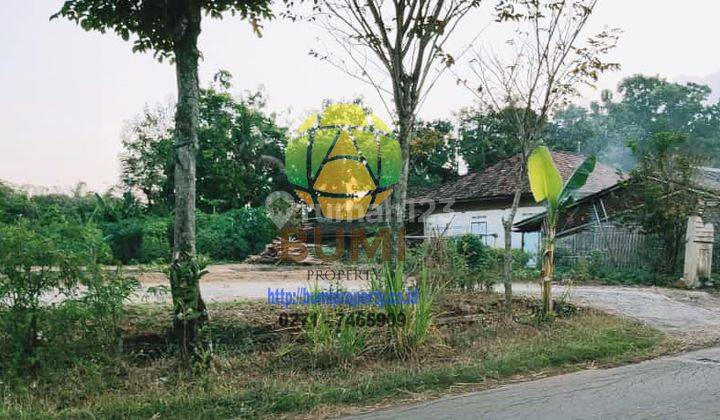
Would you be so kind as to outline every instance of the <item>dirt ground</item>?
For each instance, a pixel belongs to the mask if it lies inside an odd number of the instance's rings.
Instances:
[[[720,297],[701,291],[691,291],[650,287],[584,286],[566,287],[557,285],[553,290],[555,297],[566,298],[572,303],[595,308],[613,314],[627,316],[666,332],[691,348],[720,343]],[[208,301],[232,301],[240,299],[266,299],[270,290],[283,289],[290,292],[315,284],[323,288],[334,283],[330,269],[341,270],[347,267],[313,266],[299,267],[241,264],[227,264],[208,266],[209,273],[201,279],[202,296]],[[164,274],[156,272],[142,272],[135,270],[135,274],[141,282],[143,288],[135,297],[135,302],[164,302],[169,300],[168,293],[156,293],[159,286],[169,286]],[[342,284],[346,290],[358,290],[370,287],[366,277],[350,274],[344,276]],[[522,283],[513,285],[514,292],[518,294],[539,296],[539,288],[536,284]],[[502,285],[497,285],[495,290],[502,291]]]
[[[330,266],[314,266],[296,267],[265,265],[237,264],[226,264],[222,265],[212,265],[207,268],[208,272],[201,280],[201,289],[203,297],[206,301],[231,301],[239,299],[256,299],[267,298],[268,288],[274,289],[296,290],[303,287],[308,287],[316,282],[321,287],[326,287],[333,282],[332,278],[333,274]],[[141,283],[142,291],[135,296],[135,302],[161,302],[169,300],[169,296],[165,294],[157,294],[152,292],[159,286],[170,287],[167,278],[162,272],[143,272],[136,269],[130,271]],[[351,273],[343,276],[342,284],[346,290],[358,290],[367,286],[368,282],[365,278],[365,272]],[[345,267],[335,267],[335,271],[346,269]]]

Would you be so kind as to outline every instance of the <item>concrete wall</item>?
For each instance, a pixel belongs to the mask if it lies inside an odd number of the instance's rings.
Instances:
[[[435,213],[426,217],[424,221],[424,233],[427,237],[435,232],[442,233],[448,225],[445,235],[453,237],[471,233],[482,234],[485,239],[487,245],[498,248],[504,247],[504,229],[502,223],[503,218],[508,216],[510,208],[487,208],[485,209],[472,209],[443,213]],[[514,221],[516,222],[544,211],[544,207],[532,206],[519,207]],[[521,233],[512,233],[513,248],[523,248],[523,238]],[[526,245],[526,251],[533,252],[537,241],[537,234],[532,235],[526,235],[526,242],[530,241],[534,242]]]

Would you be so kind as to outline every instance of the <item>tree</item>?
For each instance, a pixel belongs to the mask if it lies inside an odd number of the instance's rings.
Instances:
[[[553,145],[554,149],[585,155],[598,154],[603,150],[607,143],[600,138],[602,120],[604,116],[595,112],[589,111],[585,108],[578,106],[574,104],[570,104],[567,108],[561,109],[554,113],[552,123],[548,125],[547,140]]]
[[[391,221],[394,234],[403,226],[405,217],[410,148],[418,109],[437,79],[431,72],[437,63],[451,66],[456,60],[443,49],[459,23],[471,9],[479,4],[479,0],[393,0],[388,2],[381,0],[369,0],[360,2],[355,0],[322,0],[324,12],[317,17],[345,54],[340,58],[314,51],[310,52],[315,56],[327,60],[351,76],[371,85],[377,92],[390,114],[394,116],[403,162],[400,181],[394,189]],[[392,111],[388,105],[390,101],[393,105]]]
[[[546,214],[543,224],[543,229],[545,236],[541,265],[543,314],[549,314],[552,310],[551,287],[554,270],[554,254],[556,229],[559,215],[566,207],[574,202],[574,193],[584,186],[589,176],[595,168],[596,158],[591,156],[581,163],[564,186],[561,175],[553,161],[552,156],[545,146],[534,149],[528,159],[528,177],[532,193],[536,203],[545,202]]]
[[[66,0],[59,12],[50,18],[63,17],[78,24],[85,30],[95,30],[103,33],[110,29],[127,41],[134,35],[133,52],[152,51],[157,60],[172,59],[175,63],[178,97],[175,116],[174,149],[175,168],[174,173],[175,205],[174,238],[172,258],[169,274],[173,299],[175,332],[183,355],[190,355],[194,350],[199,327],[207,320],[207,310],[200,294],[199,281],[201,271],[196,257],[195,240],[195,191],[197,140],[199,109],[198,60],[201,54],[197,47],[203,11],[212,18],[221,18],[226,11],[248,19],[257,33],[260,28],[259,19],[272,17],[268,0],[135,0],[117,1],[95,0]]]
[[[638,161],[638,165],[631,172],[628,187],[642,205],[623,215],[621,222],[659,240],[662,254],[657,267],[662,273],[673,274],[678,270],[679,256],[684,243],[688,218],[699,211],[698,191],[693,187],[697,173],[696,168],[703,160],[697,156],[689,156],[687,152],[688,138],[686,134],[667,132],[661,132],[653,135],[642,147],[636,142],[629,144]]]
[[[628,147],[628,141],[635,141],[641,149],[651,145],[653,135],[663,132],[683,133],[687,136],[687,150],[697,151],[711,157],[709,164],[720,165],[720,104],[708,104],[710,89],[706,86],[691,83],[683,84],[669,82],[662,78],[636,75],[622,80],[618,86],[616,100],[610,91],[603,91],[600,101],[591,103],[590,110],[573,105],[555,113],[548,135],[560,149],[596,154],[601,161],[607,162],[625,170],[630,170],[638,163],[637,158]]]
[[[414,131],[414,135],[410,145],[410,168],[408,182],[409,188],[418,187],[440,186],[458,177],[458,142],[453,132],[454,128],[451,122],[443,120],[436,120],[429,122],[418,122]]]
[[[709,87],[692,83],[684,84],[672,83],[660,78],[638,75],[624,79],[617,88],[622,97],[619,103],[611,105],[610,115],[622,125],[634,125],[641,130],[639,137],[627,140],[635,140],[640,152],[647,146],[650,151],[656,146],[653,136],[658,133],[671,132],[687,135],[689,150],[705,152],[713,158],[714,163],[720,162],[720,114],[720,104],[707,105],[706,103],[711,92]]]
[[[554,109],[567,105],[571,97],[578,96],[578,86],[583,85],[594,85],[601,73],[618,68],[617,64],[605,62],[603,58],[616,44],[618,37],[615,31],[604,31],[588,39],[583,43],[580,39],[598,0],[500,0],[495,8],[500,22],[514,22],[518,25],[515,37],[507,42],[510,48],[507,55],[486,55],[477,51],[470,67],[479,85],[471,89],[478,97],[482,111],[498,112],[508,107],[519,110],[515,114],[515,129],[521,157],[518,161],[516,187],[509,213],[503,220],[505,235],[505,246],[504,277],[506,313],[509,318],[512,314],[512,227],[522,193],[524,170],[528,156],[533,147],[542,141],[546,123]],[[460,81],[469,87],[466,80]]]
[[[497,111],[491,109],[484,112],[470,108],[463,109],[459,114],[460,123],[459,127],[460,145],[460,152],[470,171],[479,172],[501,161],[509,158],[521,152],[521,143],[519,139],[518,127],[516,121],[520,118],[519,114],[524,110],[516,108],[507,107]]]
[[[121,182],[124,188],[130,191],[139,191],[144,195],[149,211],[165,213],[172,207],[173,197],[173,178],[172,174],[174,170],[173,128],[174,122],[171,110],[175,105],[152,108],[145,107],[142,114],[126,125],[122,134],[122,141],[123,151],[120,156],[121,170]]]
[[[255,206],[262,205],[269,193],[284,187],[284,176],[276,163],[282,160],[286,129],[277,126],[272,116],[267,116],[263,113],[264,101],[260,93],[247,94],[246,98],[236,99],[226,89],[231,86],[227,83],[223,89],[201,89],[199,103],[200,108],[198,134],[199,152],[197,156],[197,183],[196,190],[198,207],[207,212],[221,212],[250,205]],[[173,180],[174,166],[172,140],[172,118],[163,107],[156,109],[146,109],[141,116],[129,125],[123,139],[124,152],[121,156],[123,186],[130,190],[141,191],[145,196],[150,210],[163,213],[173,200]]]

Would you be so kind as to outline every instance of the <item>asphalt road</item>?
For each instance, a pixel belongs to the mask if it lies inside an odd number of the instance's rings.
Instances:
[[[371,413],[355,418],[362,419],[410,419],[414,420],[471,419],[720,419],[720,346],[677,356],[661,358],[633,365],[604,370],[591,370],[534,381],[515,384],[481,392],[444,398],[424,404]]]

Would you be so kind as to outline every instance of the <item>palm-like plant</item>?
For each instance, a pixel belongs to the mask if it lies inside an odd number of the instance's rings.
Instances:
[[[552,310],[551,289],[554,267],[555,238],[558,219],[559,214],[566,208],[574,202],[574,195],[586,182],[589,176],[594,170],[596,162],[595,156],[588,157],[575,171],[565,185],[547,147],[543,146],[535,149],[531,154],[528,161],[528,174],[531,190],[536,202],[545,202],[546,216],[543,225],[545,236],[541,274],[543,312],[547,314]]]

